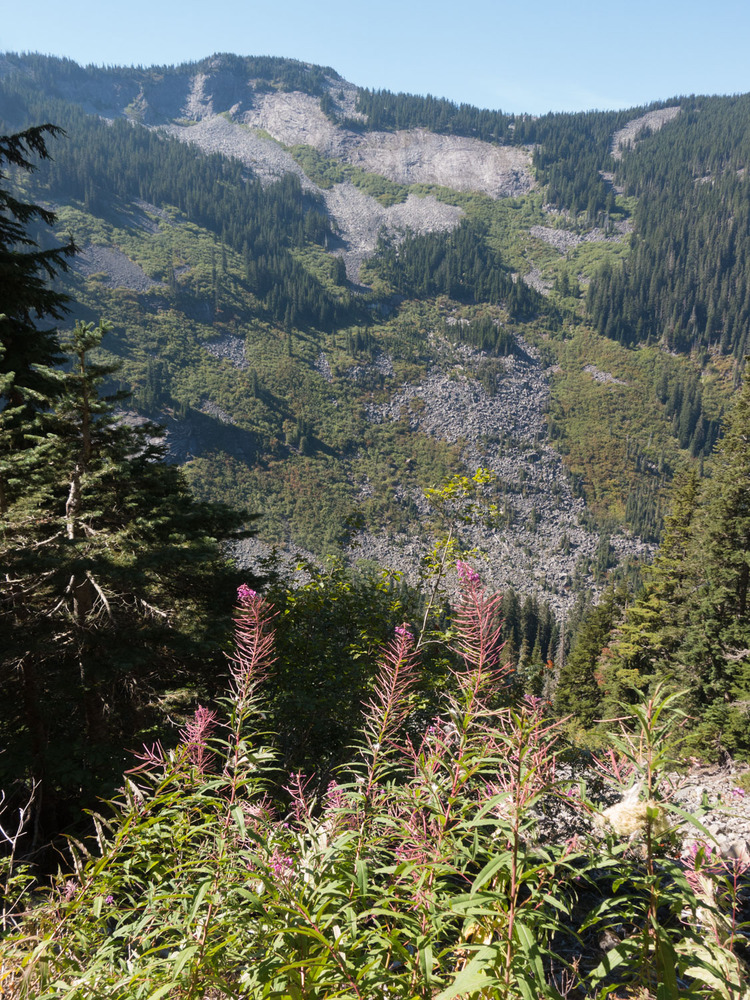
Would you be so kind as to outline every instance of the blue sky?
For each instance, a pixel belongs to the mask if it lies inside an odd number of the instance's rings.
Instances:
[[[504,0],[432,0],[376,0],[368,4],[347,0],[128,0],[124,3],[81,0],[7,0],[0,24],[0,51],[35,51],[68,57],[85,64],[169,64],[195,60],[222,50],[244,55],[279,55],[330,66],[358,85],[442,96],[504,111],[535,113],[630,107],[682,93],[737,93],[750,91],[750,4],[745,0],[718,0],[711,4],[694,0],[632,0],[627,5],[588,0],[538,0],[530,5]]]

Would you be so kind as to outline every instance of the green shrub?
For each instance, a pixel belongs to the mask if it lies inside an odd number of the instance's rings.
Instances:
[[[603,811],[588,800],[584,787],[559,779],[556,746],[558,725],[545,719],[545,704],[535,697],[508,704],[509,677],[502,665],[497,595],[487,595],[473,569],[458,562],[462,590],[452,629],[457,662],[441,715],[419,730],[411,712],[421,650],[406,625],[398,626],[383,651],[380,670],[363,711],[362,734],[353,759],[320,796],[302,773],[281,780],[273,754],[263,743],[262,683],[273,665],[274,612],[268,601],[244,586],[239,589],[231,688],[221,723],[216,712],[199,707],[175,750],[144,749],[109,817],[96,816],[97,845],[72,845],[75,870],[32,907],[28,898],[8,903],[29,890],[23,870],[5,879],[6,927],[1,973],[10,995],[45,1000],[228,997],[321,1000],[337,997],[448,1000],[463,998],[605,997],[623,984],[633,991],[658,989],[658,997],[740,997],[743,969],[734,953],[739,875],[700,844],[686,865],[675,858],[671,803],[665,785],[677,696],[653,695],[623,727],[597,769],[622,795],[620,802]],[[567,813],[569,827],[584,830],[592,814],[605,831],[564,839],[559,818]],[[618,944],[605,954],[586,948],[587,937],[615,932]],[[557,837],[543,840],[543,817],[557,816]]]

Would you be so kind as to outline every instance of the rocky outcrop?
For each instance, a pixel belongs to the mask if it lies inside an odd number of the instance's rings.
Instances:
[[[531,190],[534,184],[530,169],[531,156],[528,150],[514,146],[497,146],[476,139],[443,135],[419,129],[392,133],[366,133],[357,143],[348,145],[345,152],[348,161],[370,172],[377,173],[401,184],[432,184],[445,186],[460,191],[478,191],[495,198],[521,196]]]
[[[301,93],[273,93],[259,96],[253,107],[239,116],[243,124],[265,131],[285,145],[303,144],[313,146],[326,156],[338,159],[402,184],[436,184],[462,191],[480,191],[493,197],[518,196],[529,191],[534,185],[530,169],[531,157],[529,150],[513,146],[498,146],[475,139],[437,134],[421,129],[387,132],[356,133],[339,127],[323,114],[316,99]]]
[[[269,182],[277,179],[287,173],[297,174],[304,188],[311,190],[317,190],[292,157],[279,143],[220,114],[189,125],[172,124],[161,129],[168,135],[196,146],[205,152],[218,153],[239,160],[250,168],[262,181]]]
[[[583,234],[579,234],[570,230],[537,225],[530,227],[530,235],[552,246],[561,253],[566,254],[581,244],[591,242],[622,242],[625,237],[632,229],[632,224],[627,220],[618,222],[614,227],[614,231],[609,233],[600,228],[594,228]]]
[[[635,144],[640,133],[647,129],[653,132],[660,130],[663,126],[676,117],[681,111],[680,106],[673,106],[652,111],[628,122],[624,127],[613,134],[611,148],[614,159],[621,159],[624,148],[629,148]]]
[[[216,340],[204,345],[206,351],[215,357],[227,360],[235,367],[239,369],[248,369],[244,338],[230,334],[227,334]]]
[[[496,376],[493,396],[476,378],[477,368],[487,360],[486,355],[463,346],[458,348],[432,341],[437,360],[421,383],[399,387],[387,403],[369,406],[366,413],[373,424],[407,418],[412,429],[460,446],[470,472],[484,466],[495,474],[501,515],[494,526],[475,524],[461,528],[463,544],[482,552],[483,574],[490,584],[501,589],[510,585],[524,593],[534,593],[560,611],[572,603],[571,582],[576,574],[588,575],[588,564],[599,546],[600,535],[586,526],[584,500],[573,495],[560,455],[546,443],[545,412],[550,393],[549,376],[534,348],[519,339],[517,352],[502,361],[503,371]],[[357,539],[359,556],[380,560],[413,576],[425,546],[415,538],[386,539],[364,534]],[[653,548],[626,534],[611,539],[618,560],[629,554],[648,557]],[[394,500],[416,505],[422,518],[429,518],[430,508],[420,492],[404,490]]]
[[[335,220],[338,233],[342,242],[342,250],[348,278],[355,283],[359,280],[359,271],[362,264],[374,251],[380,234],[384,233],[397,241],[407,230],[417,234],[454,229],[458,225],[464,213],[460,208],[440,202],[432,196],[422,197],[410,194],[405,202],[386,207],[349,182],[335,185],[330,189],[321,192],[331,217]]]

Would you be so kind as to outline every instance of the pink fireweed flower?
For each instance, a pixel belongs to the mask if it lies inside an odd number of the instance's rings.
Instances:
[[[188,722],[182,734],[181,747],[186,751],[188,760],[202,776],[211,763],[213,756],[207,746],[207,741],[212,731],[216,718],[216,713],[202,706],[198,706],[192,720]]]
[[[237,594],[237,601],[240,606],[252,603],[258,596],[256,591],[250,588],[247,584],[243,583],[238,587]]]
[[[408,712],[407,697],[417,681],[417,653],[413,636],[408,627],[408,622],[396,627],[394,635],[382,651],[381,660],[374,684],[372,697],[364,704],[364,720],[365,738],[371,750],[378,752],[394,734]]]
[[[580,801],[580,788],[576,786],[566,788],[562,789],[561,793],[560,793],[562,797],[572,800]]]
[[[281,881],[288,882],[294,874],[294,860],[289,856],[284,854],[277,846],[273,852],[269,860],[269,867],[272,873]]]
[[[459,579],[463,585],[475,586],[480,583],[480,577],[476,570],[467,563],[461,560],[457,560],[456,567]]]
[[[128,774],[135,774],[142,772],[153,774],[164,769],[168,761],[168,757],[162,746],[160,740],[149,746],[145,744],[140,752],[134,752],[135,759],[142,763],[124,773]]]
[[[312,794],[309,788],[313,780],[313,776],[308,776],[301,772],[291,772],[288,785],[284,786],[284,790],[288,792],[291,798],[290,809],[291,813],[298,824],[303,825],[307,822],[312,820]]]
[[[274,640],[273,621],[275,613],[271,604],[263,597],[244,584],[237,589],[238,605],[235,620],[235,655],[230,657],[231,671],[236,693],[241,704],[246,703],[255,687],[267,677],[269,669],[274,662],[273,649]]]
[[[481,688],[489,682],[500,683],[501,675],[508,667],[500,668],[500,657],[503,644],[501,637],[502,628],[499,614],[502,597],[499,593],[486,594],[478,573],[466,563],[458,560],[457,567],[461,588],[460,601],[455,617],[455,624],[458,634],[458,651],[464,660],[469,671],[474,673]]]
[[[273,822],[276,816],[276,810],[273,801],[266,792],[260,798],[252,802],[243,802],[241,809],[247,825],[256,830],[258,830]]]
[[[706,866],[710,866],[715,860],[714,853],[710,845],[703,841],[693,841],[683,854],[683,858],[686,863],[697,869]]]

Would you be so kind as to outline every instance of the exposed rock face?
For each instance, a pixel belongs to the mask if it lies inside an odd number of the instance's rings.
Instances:
[[[173,124],[165,127],[162,131],[182,141],[194,144],[205,152],[216,152],[239,160],[253,170],[262,181],[273,181],[287,173],[293,173],[299,177],[304,188],[308,190],[317,190],[289,153],[276,142],[219,114],[213,117],[208,117],[189,126]]]
[[[621,129],[613,134],[612,141],[612,154],[615,159],[621,159],[623,148],[628,148],[634,145],[640,132],[647,128],[652,131],[657,131],[679,114],[682,109],[678,106],[659,109],[649,112],[644,115],[630,121]]]
[[[313,146],[325,155],[339,159],[403,184],[425,183],[448,186],[461,191],[480,191],[493,197],[516,196],[526,193],[533,187],[529,151],[518,147],[496,146],[476,139],[442,135],[419,129],[397,132],[355,133],[338,127],[324,115],[316,99],[301,93],[275,93],[260,96],[252,109],[243,113],[241,119],[244,124],[264,130],[285,145],[303,144]]]
[[[392,133],[367,133],[360,142],[349,147],[347,160],[368,171],[381,174],[396,182],[406,184],[424,183],[446,186],[461,191],[479,191],[494,198],[523,195],[535,186],[530,171],[530,153],[525,149],[509,146],[496,146],[476,139],[442,135],[419,129]]]
[[[573,496],[560,456],[546,442],[545,410],[550,391],[548,377],[534,349],[521,341],[519,351],[504,360],[505,371],[497,377],[494,397],[475,378],[475,369],[487,357],[482,352],[442,345],[442,357],[420,384],[402,386],[386,404],[369,406],[368,417],[374,423],[399,419],[406,412],[412,428],[463,447],[463,456],[470,470],[486,467],[496,474],[502,500],[504,526],[488,527],[476,524],[461,530],[464,544],[484,552],[484,578],[500,590],[509,585],[524,593],[534,593],[560,611],[570,604],[569,585],[579,565],[594,557],[600,536],[581,524],[585,501]],[[359,557],[374,558],[414,575],[422,547],[414,538],[387,540],[364,534],[359,539]],[[627,554],[650,555],[653,548],[629,536],[611,539],[619,559]],[[403,491],[403,501],[416,505],[424,517],[430,510],[422,494]],[[439,356],[441,345],[434,345]]]
[[[299,144],[313,146],[326,156],[336,155],[352,133],[346,133],[332,122],[321,110],[319,100],[307,94],[296,92],[275,92],[257,96],[252,107],[242,112],[237,118],[244,124],[267,131],[273,138],[287,146]]]
[[[438,201],[432,196],[421,198],[411,193],[405,202],[385,208],[373,198],[349,182],[335,185],[322,193],[330,215],[335,221],[344,246],[343,253],[348,278],[355,283],[358,279],[360,266],[374,251],[380,233],[384,232],[397,240],[407,230],[418,233],[450,230],[457,226],[464,214],[461,209]]]

